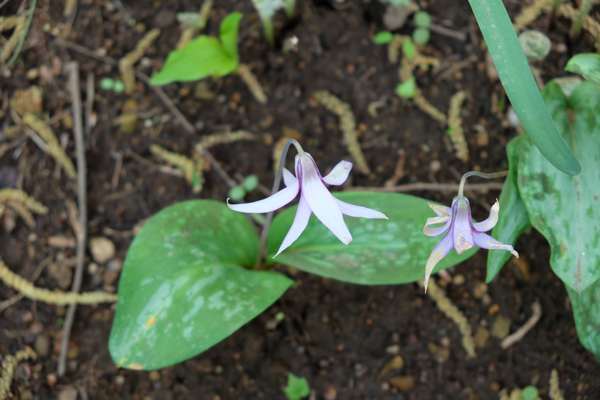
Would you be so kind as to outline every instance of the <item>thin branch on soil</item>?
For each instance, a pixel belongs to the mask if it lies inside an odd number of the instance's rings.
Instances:
[[[406,192],[421,191],[444,192],[454,192],[458,190],[459,185],[454,183],[440,183],[418,182],[390,187],[350,187],[349,190],[362,191],[385,192]],[[491,182],[490,183],[474,184],[466,184],[464,190],[466,191],[489,192],[487,191],[502,190],[503,183]]]
[[[67,65],[67,70],[69,74],[68,83],[70,93],[72,101],[73,119],[76,149],[77,167],[77,184],[79,217],[78,226],[75,233],[77,240],[77,263],[72,288],[72,293],[78,293],[81,287],[85,257],[85,252],[87,236],[87,204],[86,181],[86,165],[84,136],[82,120],[82,109],[79,76],[79,67],[76,62],[72,62]],[[66,367],[66,359],[70,335],[76,309],[76,302],[69,306],[64,325],[58,367],[58,376],[64,375]]]
[[[55,305],[88,304],[88,305],[109,302],[115,302],[117,298],[115,294],[99,291],[82,293],[58,291],[49,290],[36,287],[30,282],[11,271],[9,267],[0,260],[0,280],[7,286],[15,290],[29,299]]]
[[[438,24],[432,23],[429,28],[432,32],[461,41],[466,41],[466,34],[464,33]]]
[[[28,346],[23,349],[17,352],[14,356],[10,355],[5,358],[2,364],[1,369],[2,374],[0,377],[0,399],[5,399],[9,397],[11,384],[13,379],[14,373],[19,362],[29,359],[35,359],[37,356],[35,352]]]
[[[1,302],[0,303],[0,313],[4,312],[7,309],[18,302],[26,296],[21,293],[18,294],[13,296]],[[52,257],[48,257],[40,263],[40,264],[34,272],[31,278],[32,284],[37,280],[46,267],[51,263]]]
[[[163,104],[175,118],[178,123],[189,133],[194,134],[198,134],[197,130],[176,106],[172,100],[168,96],[161,88],[150,84],[150,78],[145,74],[136,70],[135,75],[149,87],[162,102]],[[113,66],[118,66],[118,61],[110,57],[99,55],[81,45],[68,41],[53,35],[56,44],[64,48],[72,50],[83,55]],[[223,167],[221,163],[210,153],[204,149],[201,149],[202,154],[214,168],[217,173],[225,182],[229,187],[233,187],[237,184],[234,179],[230,177]]]
[[[550,386],[549,393],[549,398],[552,400],[564,400],[564,397],[560,389],[559,384],[559,379],[558,372],[555,368],[551,371],[551,375],[549,385]]]
[[[508,336],[502,341],[501,346],[504,349],[506,349],[513,345],[522,339],[537,323],[540,319],[542,314],[541,304],[537,301],[532,304],[532,314],[528,321],[525,324],[512,334]]]

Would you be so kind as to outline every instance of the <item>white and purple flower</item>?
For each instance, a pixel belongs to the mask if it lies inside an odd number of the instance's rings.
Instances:
[[[262,200],[248,203],[236,204],[228,204],[229,208],[235,211],[246,213],[268,213],[276,210],[286,205],[299,196],[298,208],[293,222],[276,255],[278,255],[296,241],[307,226],[312,213],[343,243],[348,245],[353,239],[344,220],[343,215],[373,219],[388,219],[383,213],[372,209],[347,203],[337,199],[328,190],[327,185],[338,186],[343,184],[347,179],[352,168],[352,163],[347,161],[341,161],[323,178],[312,156],[301,149],[297,143],[293,143],[299,151],[295,159],[295,176],[287,169],[283,168],[283,179],[286,187],[281,190]]]
[[[483,177],[494,176],[482,173],[470,172],[463,176],[459,189],[459,194],[453,200],[450,208],[435,204],[429,204],[436,216],[428,219],[423,229],[424,234],[431,237],[446,234],[433,250],[426,264],[424,286],[426,290],[431,275],[436,265],[454,248],[458,255],[475,246],[486,249],[510,251],[515,257],[519,256],[512,246],[498,241],[486,233],[492,229],[498,221],[499,207],[498,200],[493,204],[488,218],[480,222],[473,221],[469,202],[463,195],[464,183],[467,177],[474,175]]]

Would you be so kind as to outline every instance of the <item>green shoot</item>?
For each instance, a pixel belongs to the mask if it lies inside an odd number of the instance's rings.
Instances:
[[[373,38],[373,42],[378,45],[385,45],[390,43],[393,39],[393,35],[391,32],[387,31],[381,31],[376,34]]]
[[[306,397],[310,394],[310,388],[308,383],[305,378],[298,377],[291,373],[289,373],[287,386],[284,388],[284,392],[288,400],[300,400]]]
[[[395,91],[397,95],[403,98],[408,99],[413,98],[416,94],[417,87],[414,77],[411,78],[397,85]]]

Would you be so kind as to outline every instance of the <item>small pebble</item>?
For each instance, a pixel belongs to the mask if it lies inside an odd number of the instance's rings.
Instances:
[[[507,318],[501,315],[499,315],[495,320],[492,326],[492,335],[497,338],[502,339],[509,335],[510,329],[511,321]]]
[[[94,259],[97,263],[102,264],[110,260],[114,257],[115,253],[115,247],[112,241],[106,238],[102,237],[98,237],[90,239],[90,250]]]
[[[336,388],[332,385],[328,385],[325,389],[323,396],[324,396],[325,400],[336,400],[337,398],[337,392]]]
[[[58,400],[76,400],[77,398],[77,390],[72,386],[67,386],[62,389],[61,390],[58,395]]]
[[[38,335],[35,341],[34,347],[36,352],[38,356],[43,357],[47,356],[49,353],[50,346],[50,342],[48,337],[44,335]]]

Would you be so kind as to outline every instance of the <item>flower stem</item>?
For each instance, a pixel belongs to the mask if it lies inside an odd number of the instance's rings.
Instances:
[[[271,193],[272,194],[279,190],[283,174],[283,170],[288,152],[291,145],[293,145],[300,156],[305,153],[298,141],[290,139],[284,146],[282,150],[279,163],[275,177]],[[267,235],[271,225],[274,213],[275,212],[269,212],[266,217],[266,221],[263,226],[260,238],[259,250],[258,252],[255,266],[258,267],[265,256],[266,252],[266,247]]]
[[[462,198],[464,191],[464,186],[466,181],[469,177],[474,176],[486,179],[493,179],[507,176],[508,171],[503,171],[492,173],[486,173],[475,171],[469,171],[462,176],[460,182],[458,192],[458,196]]]

